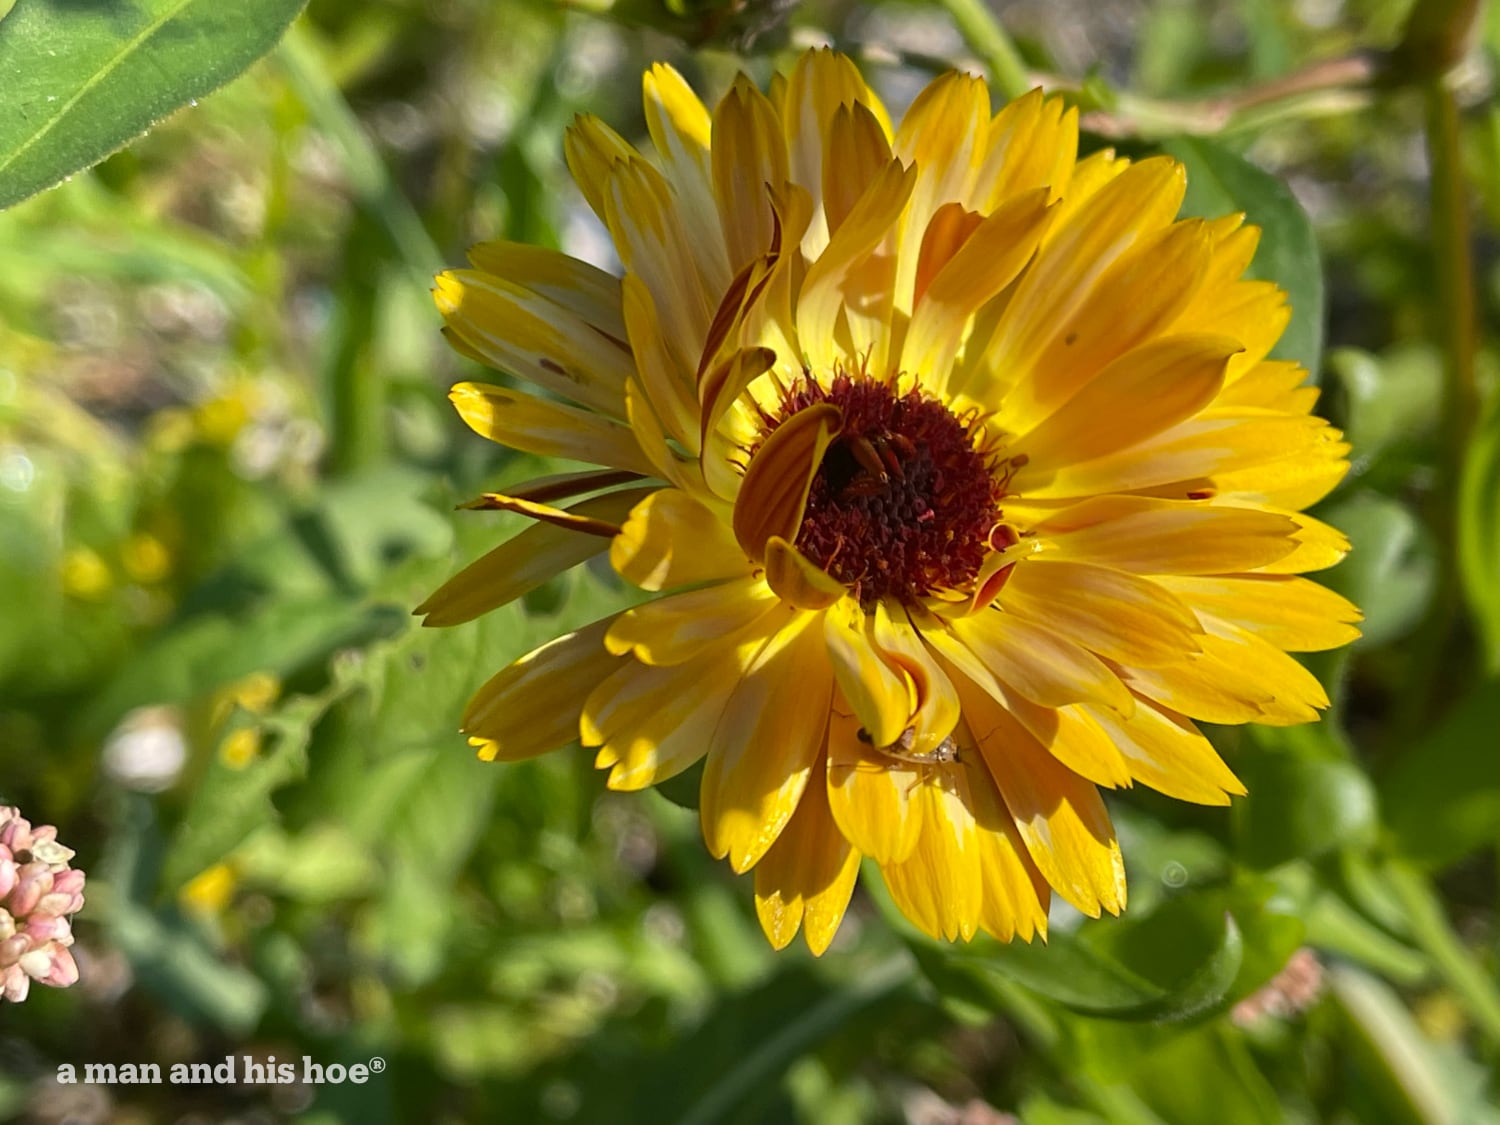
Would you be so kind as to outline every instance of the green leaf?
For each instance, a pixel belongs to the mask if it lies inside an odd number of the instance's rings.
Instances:
[[[1375,648],[1402,636],[1417,624],[1428,606],[1436,580],[1436,555],[1430,536],[1410,510],[1397,501],[1371,491],[1361,491],[1318,513],[1320,517],[1344,532],[1352,543],[1349,557],[1318,580],[1353,601],[1364,613],[1358,647]]]
[[[268,52],[305,4],[305,0],[118,0],[107,3],[81,3],[76,0],[19,0],[0,25],[0,75],[5,75],[0,111],[0,207],[10,206],[101,160],[177,108],[216,89]]]
[[[1458,559],[1463,590],[1479,630],[1488,670],[1492,674],[1500,673],[1500,395],[1492,403],[1484,420],[1472,436],[1465,463],[1459,498]]]
[[[1271,357],[1298,361],[1317,379],[1324,325],[1324,288],[1318,250],[1311,223],[1286,184],[1216,142],[1196,137],[1181,137],[1167,142],[1162,147],[1187,167],[1188,187],[1182,214],[1215,217],[1234,212],[1245,212],[1248,221],[1262,228],[1261,242],[1247,276],[1274,281],[1287,292],[1293,314]]]
[[[1500,822],[1500,754],[1495,753],[1495,731],[1500,728],[1500,682],[1488,681],[1482,684],[1418,745],[1412,746],[1382,780],[1380,791],[1386,822],[1407,857],[1428,868],[1441,868],[1496,841]]]
[[[1234,807],[1239,855],[1252,867],[1267,869],[1294,859],[1315,857],[1342,846],[1373,841],[1377,818],[1374,787],[1363,770],[1345,760],[1277,749],[1244,755],[1235,765],[1250,794]],[[1278,742],[1276,734],[1257,734],[1257,743]]]

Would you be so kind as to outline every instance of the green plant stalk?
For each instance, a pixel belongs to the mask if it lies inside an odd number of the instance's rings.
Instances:
[[[1485,969],[1479,965],[1451,928],[1445,916],[1441,902],[1427,879],[1413,868],[1396,860],[1385,865],[1385,880],[1402,905],[1413,942],[1427,954],[1437,971],[1454,991],[1456,1001],[1466,1009],[1476,1026],[1492,1047],[1500,1047],[1500,990]]]
[[[1426,82],[1426,145],[1430,171],[1430,223],[1435,281],[1434,319],[1444,361],[1443,455],[1431,518],[1439,553],[1440,580],[1435,603],[1414,643],[1409,683],[1397,706],[1389,744],[1393,751],[1407,745],[1435,718],[1436,698],[1444,684],[1445,655],[1460,606],[1460,580],[1457,533],[1464,471],[1475,422],[1482,410],[1476,375],[1477,332],[1468,200],[1463,175],[1457,102],[1441,76]]]
[[[941,6],[949,12],[962,36],[988,68],[991,84],[1009,100],[1026,93],[1035,85],[1022,58],[1013,42],[983,0],[940,0]]]

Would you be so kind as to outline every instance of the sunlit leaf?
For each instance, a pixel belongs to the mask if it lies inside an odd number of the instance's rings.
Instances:
[[[1482,639],[1486,663],[1491,674],[1500,673],[1500,405],[1492,403],[1491,408],[1472,436],[1463,473],[1459,504],[1458,537],[1458,558],[1463,589]]]
[[[219,87],[268,52],[307,0],[116,0],[104,4],[73,0],[19,0],[0,26],[0,205],[6,207],[96,163],[178,107]]]

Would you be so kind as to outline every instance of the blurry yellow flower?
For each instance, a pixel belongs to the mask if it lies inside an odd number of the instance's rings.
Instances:
[[[260,747],[260,734],[258,729],[253,727],[243,727],[230,732],[223,740],[220,747],[220,757],[226,766],[233,769],[242,769],[249,765],[258,755]]]
[[[596,119],[579,119],[566,138],[570,169],[619,251],[623,281],[559,254],[505,242],[475,247],[472,268],[442,274],[435,295],[456,348],[573,403],[478,383],[455,387],[457,409],[478,433],[514,448],[604,465],[480,499],[472,506],[525,513],[538,523],[459,573],[419,608],[433,626],[472,620],[605,549],[618,574],[662,597],[554,640],[499,673],[474,696],[462,724],[483,757],[513,762],[581,737],[616,790],[649,787],[706,757],[699,799],[709,849],[754,876],[758,916],[778,948],[799,931],[821,953],[844,915],[862,854],[879,863],[894,900],[929,935],[1044,934],[1051,891],[1091,916],[1126,905],[1121,854],[1098,788],[1142,783],[1184,801],[1223,805],[1243,788],[1191,721],[1304,723],[1328,702],[1317,682],[1284,652],[1336,647],[1356,636],[1354,606],[1297,574],[1335,564],[1348,547],[1339,532],[1301,513],[1347,471],[1342,435],[1309,413],[1316,395],[1297,365],[1265,358],[1289,319],[1284,296],[1272,283],[1240,280],[1259,236],[1238,217],[1177,221],[1185,171],[1165,156],[1133,162],[1106,151],[1076,160],[1077,114],[1035,92],[992,113],[985,85],[959,73],[932,82],[896,128],[848,58],[818,50],[764,95],[741,77],[711,114],[667,66],[645,75],[645,114],[657,154],[647,159]]]
[[[111,589],[113,580],[107,565],[98,553],[87,547],[75,547],[66,552],[61,562],[60,575],[63,590],[67,595],[81,600],[92,601],[101,600]]]
[[[156,537],[144,532],[137,532],[128,538],[122,550],[122,563],[127,574],[136,582],[147,584],[159,582],[170,573],[171,559],[166,547]]]
[[[279,696],[281,685],[279,678],[264,670],[251,673],[219,689],[214,701],[212,719],[217,724],[224,722],[236,706],[255,714],[264,714]]]
[[[251,417],[251,392],[244,388],[238,388],[228,394],[202,403],[194,409],[193,416],[198,437],[207,444],[226,447],[232,444]]]
[[[221,913],[230,900],[238,883],[238,878],[233,868],[228,863],[218,863],[204,870],[183,886],[179,893],[179,899],[186,910],[202,914],[213,915]]]

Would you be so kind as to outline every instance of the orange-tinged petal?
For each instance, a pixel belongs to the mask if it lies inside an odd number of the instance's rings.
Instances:
[[[819,403],[796,413],[778,426],[755,453],[746,472],[733,508],[733,533],[746,554],[758,561],[763,558],[767,541],[773,536],[794,541],[803,516],[811,486],[825,452],[842,427],[842,412],[833,404]]]
[[[1106,731],[1095,718],[1096,713],[1118,713],[1107,707],[1091,708],[1082,704],[1070,704],[1056,708],[1044,708],[1013,692],[1005,691],[999,699],[1036,740],[1066,767],[1097,785],[1110,788],[1130,786],[1133,776],[1126,762]]]
[[[661,598],[621,613],[605,637],[605,646],[619,656],[630,652],[643,663],[653,665],[677,665],[693,659],[707,649],[729,641],[742,629],[748,628],[778,604],[778,599],[762,579],[749,576]]]
[[[1007,199],[1042,186],[1048,188],[1050,200],[1068,195],[1077,151],[1078,115],[1076,108],[1066,107],[1061,97],[1044,98],[1039,88],[1005,105],[990,123],[985,158],[973,189],[971,206],[988,213]]]
[[[961,716],[957,696],[945,672],[924,644],[899,603],[883,601],[876,604],[870,619],[870,635],[886,665],[899,670],[910,686],[915,704],[909,723],[913,731],[909,752],[922,755],[929,754],[955,730]]]
[[[631,429],[600,414],[486,383],[466,382],[455,385],[449,396],[462,419],[481,436],[515,449],[542,455],[590,462],[648,475],[655,471],[651,462],[642,452]]]
[[[1123,862],[1110,820],[1096,788],[1053,758],[1010,713],[982,693],[971,690],[964,693],[964,707],[971,729],[988,732],[979,736],[980,749],[1035,864],[1050,885],[1068,902],[1090,917],[1098,917],[1101,908],[1117,915],[1125,906],[1126,894]]]
[[[735,872],[745,872],[760,860],[793,815],[826,734],[833,682],[816,616],[791,610],[788,623],[768,640],[731,693],[714,734],[702,781],[699,812],[706,844],[716,857],[727,857]]]
[[[880,173],[890,165],[892,157],[888,131],[883,130],[876,116],[864,103],[842,106],[834,113],[826,138],[827,152],[822,165],[822,198],[828,233],[836,232]]]
[[[609,544],[609,540],[541,522],[495,548],[453,576],[412,612],[425,616],[424,626],[444,626],[460,624],[514,600],[568,569],[602,552]],[[622,520],[652,490],[636,487],[587,499],[566,509],[569,513],[614,522]]]
[[[751,565],[729,534],[722,517],[688,494],[678,489],[659,489],[640,501],[629,513],[620,535],[610,544],[610,564],[623,578],[644,589],[655,590],[744,576],[751,571]]]
[[[473,696],[464,713],[461,730],[485,741],[484,754],[488,760],[516,761],[541,755],[578,738],[578,717],[585,698],[599,680],[611,674],[620,661],[603,647],[603,636],[613,620],[612,616],[556,639],[524,655],[487,681]]]
[[[793,816],[755,870],[755,905],[763,929],[774,948],[785,948],[801,926],[807,944],[815,956],[821,955],[831,943],[847,908],[856,881],[860,856],[839,831],[830,812],[826,788],[818,782],[824,769],[821,757],[812,770],[812,779]]]

